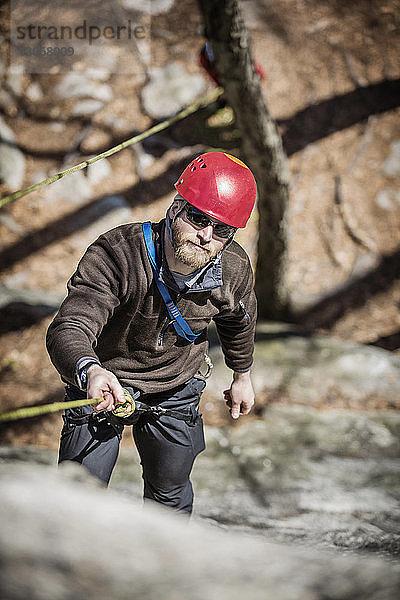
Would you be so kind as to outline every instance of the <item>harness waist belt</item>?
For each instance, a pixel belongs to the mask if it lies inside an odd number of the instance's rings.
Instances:
[[[193,403],[181,409],[171,409],[165,408],[159,405],[152,406],[135,400],[135,410],[130,416],[124,417],[118,417],[113,415],[111,411],[105,411],[88,413],[80,416],[64,415],[63,418],[66,423],[70,425],[79,425],[91,423],[100,423],[105,422],[113,427],[120,439],[122,431],[124,425],[134,425],[139,419],[141,415],[146,414],[151,415],[157,418],[164,416],[172,417],[180,420],[184,420],[189,426],[194,426],[201,416],[197,411],[197,403]]]

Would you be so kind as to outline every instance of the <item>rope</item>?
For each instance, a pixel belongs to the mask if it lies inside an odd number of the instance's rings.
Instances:
[[[42,415],[55,412],[62,411],[68,409],[90,405],[98,403],[105,399],[101,396],[100,398],[96,398],[57,402],[51,404],[26,407],[6,412],[0,413],[0,422],[13,421]],[[112,411],[115,416],[128,416],[135,411],[135,403],[131,395],[124,389],[125,403],[118,403],[115,409]]]
[[[0,208],[44,186],[55,182],[67,175],[74,173],[87,167],[97,161],[110,156],[146,138],[167,128],[173,124],[183,119],[215,101],[223,93],[223,89],[220,87],[215,89],[210,93],[184,109],[171,118],[160,123],[137,135],[102,153],[68,169],[60,172],[48,178],[19,191],[13,193],[0,199]]]

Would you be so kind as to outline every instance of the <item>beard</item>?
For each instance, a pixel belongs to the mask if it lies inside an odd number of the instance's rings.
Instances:
[[[181,231],[177,222],[171,223],[172,238],[172,242],[175,258],[184,264],[197,270],[198,269],[204,266],[218,254],[218,250],[214,250],[209,244],[206,245],[196,244]]]

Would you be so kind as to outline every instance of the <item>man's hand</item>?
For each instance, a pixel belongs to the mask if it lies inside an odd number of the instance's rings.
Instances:
[[[250,371],[243,373],[234,372],[233,379],[230,389],[224,391],[224,396],[226,403],[230,410],[232,418],[236,419],[239,418],[240,414],[248,414],[254,404],[254,392],[250,377]]]
[[[98,404],[93,406],[95,411],[100,411],[105,410],[112,411],[115,407],[116,403],[124,403],[125,399],[123,389],[116,376],[111,372],[96,364],[89,365],[87,372],[87,398],[93,398],[102,397],[105,399]]]

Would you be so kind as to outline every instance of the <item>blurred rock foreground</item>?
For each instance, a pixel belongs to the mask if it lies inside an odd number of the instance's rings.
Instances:
[[[45,599],[64,600],[75,598],[103,600],[147,599],[235,600],[240,598],[286,600],[298,598],[309,600],[351,599],[356,600],[396,600],[400,585],[400,569],[378,558],[340,557],[331,553],[287,546],[233,533],[220,532],[204,524],[187,521],[171,513],[147,505],[144,510],[138,502],[128,500],[115,493],[82,482],[78,468],[71,465],[57,473],[49,467],[10,464],[1,470],[2,501],[0,507],[1,529],[1,549],[0,594],[7,600]]]
[[[141,509],[142,482],[139,458],[132,441],[130,427],[126,427],[120,455],[108,491],[98,487],[83,469],[70,463],[57,473],[55,450],[30,446],[0,446],[0,471],[2,502],[0,507],[1,555],[0,595],[6,599],[45,598],[125,598],[128,590],[131,598],[242,598],[244,593],[248,598],[363,599],[391,600],[397,597],[400,573],[400,414],[398,410],[400,357],[381,349],[344,343],[324,336],[307,336],[291,326],[258,324],[254,371],[257,403],[253,413],[233,425],[219,396],[230,378],[211,329],[210,338],[214,370],[201,404],[205,420],[221,426],[206,426],[207,449],[197,458],[192,478],[195,491],[195,512],[190,527],[171,513]],[[46,428],[41,421],[17,423],[16,428],[25,428],[25,440]],[[52,430],[54,447],[60,426]],[[332,409],[326,410],[329,389]]]

